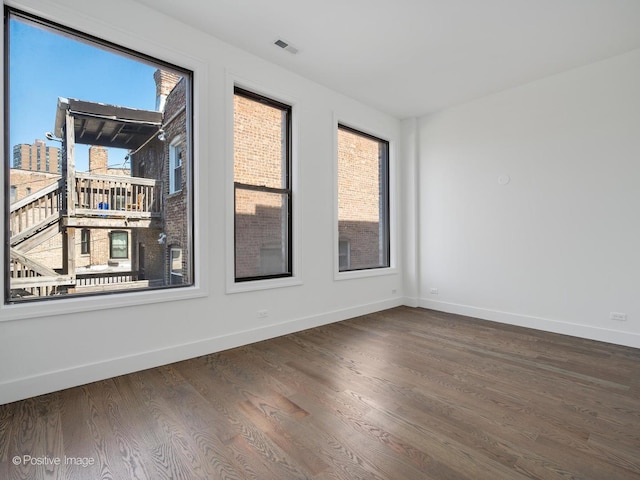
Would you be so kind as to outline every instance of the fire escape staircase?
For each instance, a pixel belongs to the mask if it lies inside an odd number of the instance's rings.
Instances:
[[[27,295],[43,296],[53,294],[59,287],[75,285],[75,275],[60,274],[29,255],[29,252],[60,232],[62,206],[63,180],[58,181],[11,205],[10,216],[10,277],[12,293],[18,296]]]

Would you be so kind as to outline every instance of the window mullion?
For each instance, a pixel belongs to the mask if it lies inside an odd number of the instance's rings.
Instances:
[[[249,184],[238,182],[234,182],[234,187],[237,189],[255,191],[278,194],[289,195],[291,194],[291,189],[286,189],[274,187],[269,187],[265,185],[259,185]]]

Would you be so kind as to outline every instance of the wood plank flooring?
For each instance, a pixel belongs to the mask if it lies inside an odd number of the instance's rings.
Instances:
[[[0,406],[0,479],[154,479],[311,479],[324,480],[509,479],[588,479],[601,480],[640,479],[640,350],[498,324],[444,313],[401,307],[195,359]]]

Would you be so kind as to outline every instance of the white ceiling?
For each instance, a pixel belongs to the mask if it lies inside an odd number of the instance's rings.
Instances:
[[[640,47],[640,0],[263,0],[137,0],[144,4],[229,43],[400,118],[423,115],[485,95],[632,50]],[[277,39],[283,39],[300,50],[296,56],[272,45]]]

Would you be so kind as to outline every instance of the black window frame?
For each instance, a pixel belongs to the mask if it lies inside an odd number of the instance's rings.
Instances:
[[[280,110],[286,113],[286,119],[284,123],[284,132],[286,136],[285,147],[284,176],[283,180],[284,188],[269,187],[265,185],[248,184],[234,181],[234,281],[237,283],[262,280],[293,277],[293,202],[291,173],[292,157],[292,106],[235,85],[234,90],[234,97],[238,95]],[[286,195],[287,201],[287,251],[286,260],[288,268],[286,272],[275,274],[257,275],[245,277],[237,277],[237,244],[236,240],[239,235],[236,218],[236,193],[239,189],[267,193]]]
[[[343,130],[362,137],[375,141],[380,145],[379,164],[380,177],[384,188],[381,188],[379,201],[383,214],[384,227],[382,232],[384,247],[381,251],[384,255],[386,261],[379,265],[368,267],[352,268],[349,261],[349,268],[343,269],[338,268],[339,273],[343,273],[382,269],[387,269],[391,267],[391,233],[390,210],[390,143],[389,141],[349,126],[342,123],[338,123],[337,130]],[[339,169],[340,158],[338,156],[337,160]],[[337,227],[339,228],[339,218]]]

